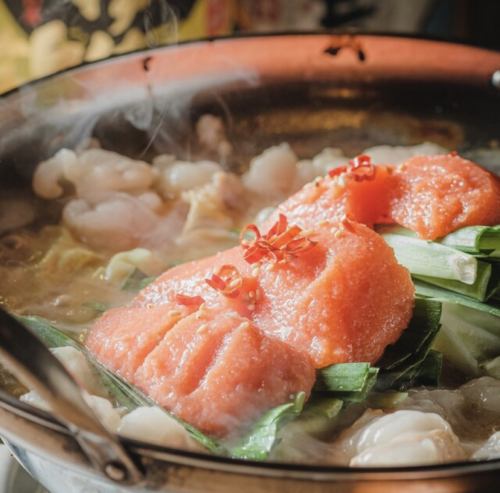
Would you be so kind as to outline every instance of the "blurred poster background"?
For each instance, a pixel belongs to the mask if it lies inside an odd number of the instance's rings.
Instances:
[[[41,77],[72,66],[143,48],[154,47],[185,40],[243,32],[266,32],[349,28],[373,31],[413,33],[471,41],[492,48],[500,48],[500,0],[0,0],[0,93],[27,81]]]

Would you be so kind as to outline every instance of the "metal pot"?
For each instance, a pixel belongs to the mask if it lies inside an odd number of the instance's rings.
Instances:
[[[128,55],[66,71],[5,95],[0,101],[0,181],[2,188],[26,187],[36,164],[62,147],[77,147],[94,135],[106,148],[143,159],[167,151],[189,159],[201,155],[191,132],[197,117],[207,111],[225,118],[229,137],[237,151],[229,166],[240,167],[253,155],[269,145],[288,140],[299,155],[308,156],[329,145],[341,147],[351,154],[373,144],[405,145],[429,140],[479,157],[494,152],[500,138],[500,54],[468,46],[434,41],[387,36],[310,34],[236,38],[197,42]],[[500,470],[500,460],[419,467],[365,469],[240,461],[159,447],[125,439],[121,441],[145,470],[145,482],[126,491],[211,492],[312,492],[340,491],[351,492],[430,491],[449,492],[496,491]],[[115,492],[124,490],[94,471],[68,430],[48,414],[23,404],[3,390],[0,396],[0,433],[19,461],[52,492]]]

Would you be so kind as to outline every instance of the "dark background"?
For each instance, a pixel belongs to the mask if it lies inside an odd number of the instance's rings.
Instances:
[[[264,26],[260,29],[258,18],[250,28],[241,25],[235,19],[234,31],[285,30],[320,28],[349,28],[383,32],[401,32],[457,40],[461,40],[491,48],[500,49],[500,0],[233,0],[237,9],[264,13],[262,18]],[[85,30],[105,29],[113,21],[106,13],[106,6],[110,0],[100,0],[103,14],[99,19],[90,22],[79,15],[77,7],[70,1],[58,0],[5,0],[6,5],[24,29],[29,32],[37,25],[58,18],[62,19],[67,25],[76,25]],[[265,15],[274,10],[299,10],[309,3],[322,7],[323,12],[318,23],[307,27],[295,25],[293,21],[270,28],[271,22],[266,22]],[[188,16],[195,0],[150,0],[148,10],[153,25],[162,22],[162,10],[168,5],[180,20]],[[142,11],[131,25],[143,29]],[[206,0],[215,4],[217,0]]]
[[[348,27],[369,28],[379,31],[393,31],[413,33],[442,38],[463,40],[476,44],[500,50],[500,0],[373,0],[369,1],[361,0],[325,0],[326,6],[326,14],[321,21],[324,27]]]

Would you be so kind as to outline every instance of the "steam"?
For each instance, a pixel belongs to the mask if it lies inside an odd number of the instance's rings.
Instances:
[[[112,77],[112,67],[106,67],[106,63],[117,65],[125,62],[136,75],[139,70],[139,58],[134,65],[129,60],[105,62],[99,68],[95,67],[89,75],[86,69],[71,71],[54,79],[24,87],[13,97],[4,99],[0,104],[0,157],[14,160],[30,174],[38,162],[54,154],[63,147],[73,149],[78,148],[92,137],[96,128],[101,122],[104,126],[104,132],[114,132],[125,121],[135,129],[145,134],[148,143],[143,147],[143,153],[151,147],[160,152],[168,151],[178,155],[188,157],[189,149],[184,146],[180,138],[192,131],[190,116],[193,99],[202,93],[212,95],[212,101],[218,102],[226,114],[230,114],[230,109],[225,105],[223,93],[226,89],[258,85],[259,79],[255,71],[244,68],[236,69],[230,66],[227,72],[211,73],[195,78],[166,81],[147,73],[139,83],[125,84],[115,87],[112,80],[100,78],[99,70],[106,70],[106,77]],[[158,63],[162,63],[161,52],[157,52]]]

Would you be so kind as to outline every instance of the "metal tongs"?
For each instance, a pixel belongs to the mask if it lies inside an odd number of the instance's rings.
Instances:
[[[117,436],[107,430],[84,400],[81,387],[52,353],[31,331],[4,310],[0,308],[0,359],[21,382],[39,394],[50,407],[53,416],[66,426],[77,441],[90,463],[112,481],[124,484],[136,484],[142,480],[143,474],[120,442]]]

